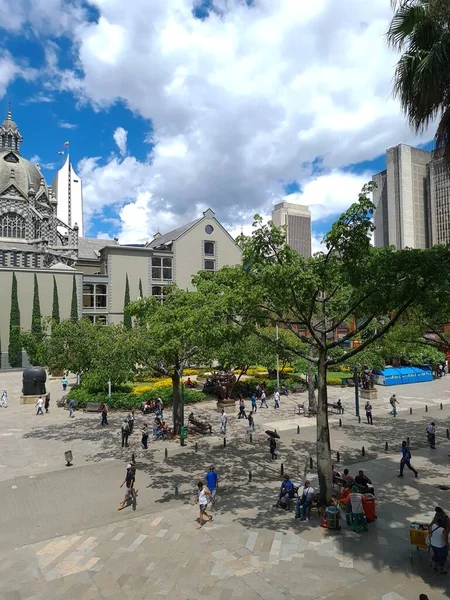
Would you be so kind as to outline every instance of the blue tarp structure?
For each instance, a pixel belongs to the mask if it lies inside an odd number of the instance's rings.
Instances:
[[[415,383],[431,381],[433,380],[433,375],[431,367],[426,366],[422,367],[386,367],[382,370],[374,373],[375,383],[379,385],[383,385],[388,386],[411,383]]]

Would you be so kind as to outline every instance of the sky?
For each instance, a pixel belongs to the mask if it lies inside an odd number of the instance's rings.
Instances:
[[[309,205],[313,219],[313,250],[319,249],[321,238],[335,218],[355,200],[363,184],[385,167],[385,148],[403,143],[431,148],[431,132],[419,139],[410,129],[391,90],[397,57],[386,45],[385,34],[392,14],[390,0],[314,0],[131,0],[0,0],[0,113],[6,114],[9,102],[23,138],[22,155],[39,164],[49,185],[63,162],[64,143],[70,141],[70,158],[84,185],[85,235],[92,237],[118,237],[121,243],[140,243],[194,219],[209,207],[231,234],[250,233],[254,213],[269,217],[274,204],[283,200]]]

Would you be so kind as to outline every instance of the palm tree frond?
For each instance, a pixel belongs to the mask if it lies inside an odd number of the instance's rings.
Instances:
[[[444,158],[448,166],[450,166],[450,106],[447,106],[443,112],[441,116],[439,124],[436,132],[435,139],[436,148],[444,150]]]

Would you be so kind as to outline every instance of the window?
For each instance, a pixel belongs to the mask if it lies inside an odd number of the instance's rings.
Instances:
[[[88,320],[92,323],[106,324],[107,322],[107,315],[95,315],[91,314],[89,315],[85,315],[85,318],[90,319]]]
[[[209,224],[205,226],[205,230],[206,234],[211,235],[214,231],[214,227],[211,225]]]
[[[205,259],[204,264],[204,270],[211,271],[215,271],[215,260],[209,260]]]
[[[163,302],[166,295],[166,291],[165,286],[152,286],[152,296],[159,299]]]
[[[205,242],[204,243],[204,254],[207,256],[215,256],[215,243],[213,242],[207,241]]]
[[[12,266],[17,267],[19,266],[19,253],[16,251],[12,251],[11,255],[12,259]]]
[[[88,309],[92,308],[99,309],[103,309],[107,307],[107,286],[104,284],[83,284],[83,308]]]
[[[25,238],[25,219],[16,213],[9,212],[4,214],[0,218],[0,237],[9,238]]]
[[[172,258],[152,257],[152,279],[159,281],[172,281]]]

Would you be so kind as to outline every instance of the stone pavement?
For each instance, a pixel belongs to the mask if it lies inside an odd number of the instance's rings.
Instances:
[[[130,449],[121,451],[119,440],[120,415],[111,415],[109,429],[101,429],[97,415],[78,414],[72,421],[62,409],[52,406],[51,414],[37,418],[32,407],[18,405],[11,390],[20,387],[18,374],[1,374],[0,388],[7,378],[11,406],[0,414],[0,500],[0,546],[1,600],[129,598],[162,597],[184,600],[207,597],[213,600],[244,599],[283,599],[417,600],[419,593],[427,593],[431,600],[450,596],[449,579],[430,572],[425,552],[415,552],[411,563],[407,524],[414,520],[429,520],[436,504],[450,509],[449,492],[436,487],[448,483],[450,443],[445,436],[450,414],[450,378],[422,386],[403,386],[395,392],[406,409],[395,419],[387,415],[387,401],[393,390],[382,390],[381,399],[374,406],[375,426],[359,423],[348,409],[340,428],[334,417],[331,432],[333,452],[340,451],[341,467],[348,465],[353,474],[362,467],[376,484],[378,521],[370,525],[369,533],[357,536],[344,525],[340,532],[321,530],[317,516],[304,524],[293,518],[293,513],[271,508],[279,483],[281,462],[296,482],[309,475],[309,457],[315,457],[315,422],[295,415],[292,401],[283,399],[280,411],[269,409],[256,412],[257,431],[251,444],[243,422],[231,417],[226,449],[219,435],[190,437],[184,449],[176,441],[152,443],[146,452],[139,448],[138,435],[133,435]],[[192,502],[196,482],[213,461],[221,477],[218,501],[213,509],[214,521],[199,531],[195,530],[196,508]],[[124,491],[118,488],[124,476],[124,465],[133,450],[137,453],[139,493],[137,511],[116,511]],[[408,434],[411,438],[413,461],[420,474],[417,480],[408,475],[398,481],[399,441]],[[280,433],[278,462],[269,461],[264,429],[275,426]],[[426,448],[424,429],[432,418],[438,425],[437,451]],[[341,397],[346,407],[351,405],[352,390],[331,389],[331,398]],[[74,453],[74,467],[65,468],[63,454],[69,447]],[[217,418],[212,402],[193,408]],[[248,483],[248,470],[254,478]],[[364,444],[367,456],[360,453]]]

